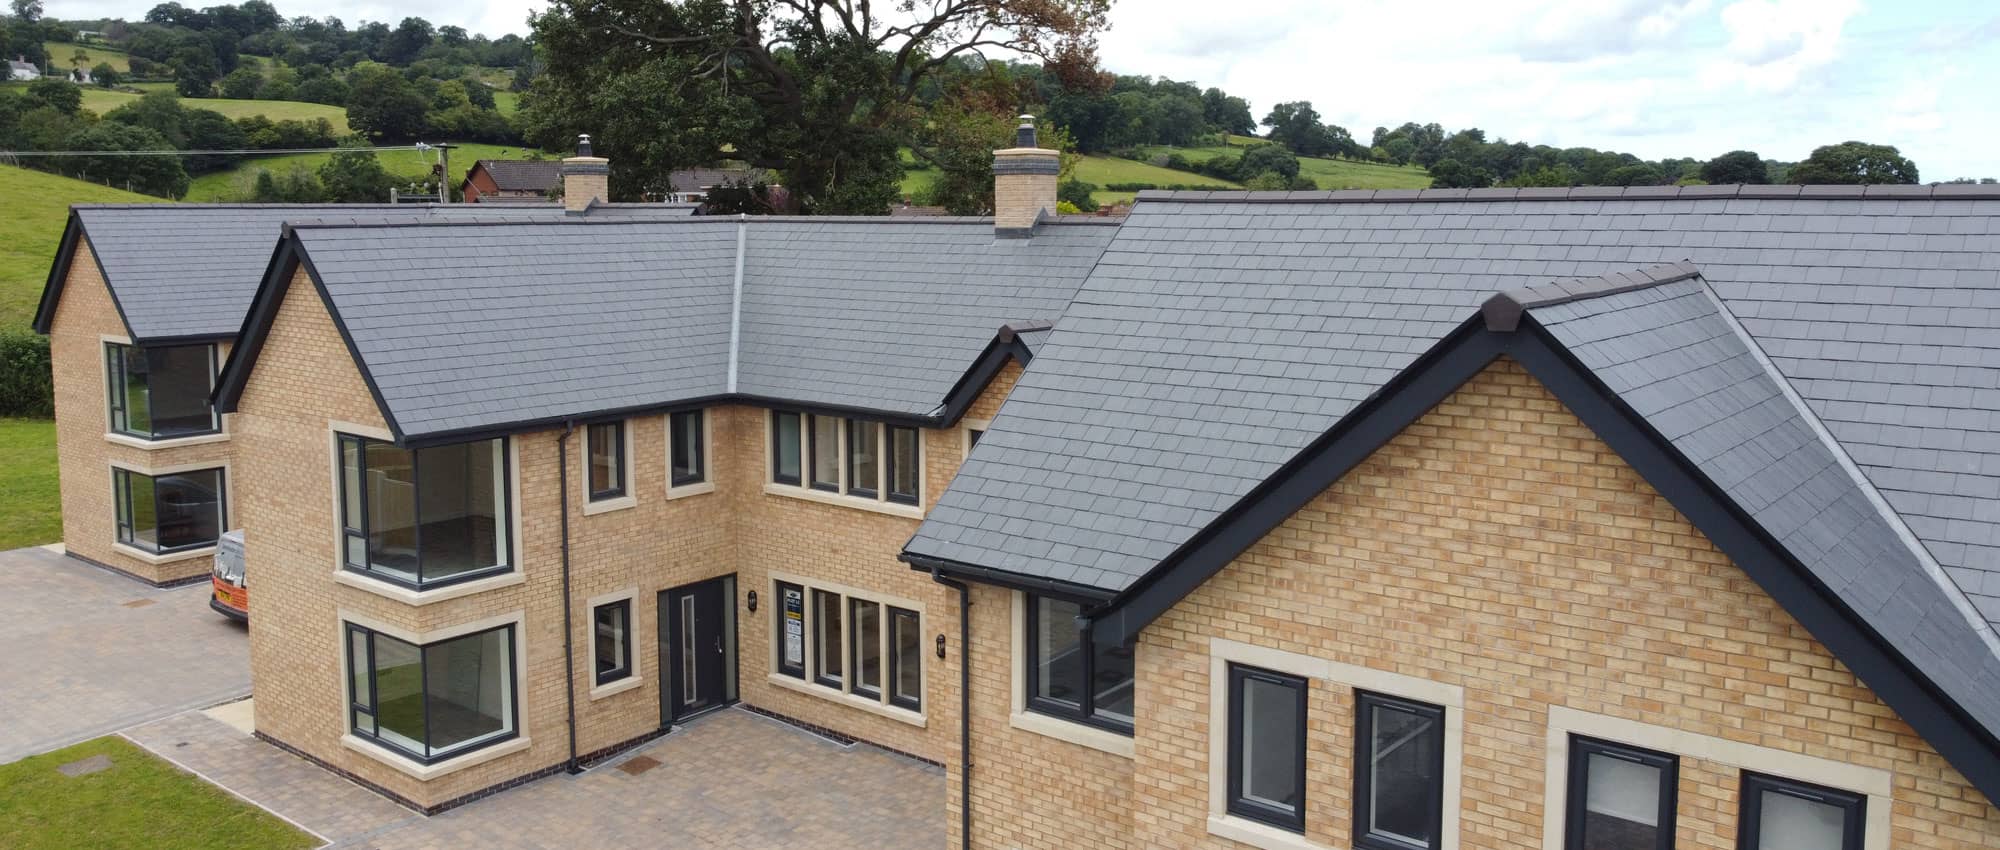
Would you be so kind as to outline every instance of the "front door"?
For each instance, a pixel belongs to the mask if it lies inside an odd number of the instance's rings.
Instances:
[[[662,679],[663,726],[737,700],[736,673],[735,576],[726,576],[662,592],[658,596]]]

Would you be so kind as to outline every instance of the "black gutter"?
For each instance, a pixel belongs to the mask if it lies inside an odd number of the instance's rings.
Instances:
[[[957,561],[913,553],[906,549],[896,557],[916,571],[955,577],[1079,603],[1087,607],[1105,604],[1115,595],[1109,591],[1055,580],[1038,578]]]
[[[560,545],[562,576],[562,594],[564,637],[566,709],[569,755],[565,765],[566,773],[573,775],[583,772],[578,759],[576,721],[574,642],[572,615],[570,533],[567,467],[567,443],[575,428],[570,424],[557,439],[558,453],[560,520]]]
[[[972,846],[971,782],[972,764],[971,738],[972,734],[971,711],[971,697],[972,683],[971,666],[970,587],[965,582],[946,577],[935,567],[932,571],[933,582],[955,589],[959,596],[960,654],[961,675],[959,688],[961,700],[960,712],[961,811],[961,847],[969,850]]]

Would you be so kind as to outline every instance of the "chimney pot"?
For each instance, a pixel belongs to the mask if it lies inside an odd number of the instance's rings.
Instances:
[[[1027,114],[1023,114],[1018,117],[1021,122],[1017,128],[1016,143],[1016,148],[1038,148],[1036,128],[1034,124],[1034,116]]]
[[[580,157],[586,157],[593,156],[592,148],[589,134],[579,134],[576,155]]]

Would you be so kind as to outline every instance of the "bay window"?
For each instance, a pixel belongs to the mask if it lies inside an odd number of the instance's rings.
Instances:
[[[387,442],[344,434],[338,436],[342,475],[339,481],[342,531],[342,565],[347,569],[420,589],[511,569],[507,441],[496,439],[409,450]]]
[[[421,646],[353,624],[346,625],[350,730],[354,735],[426,764],[515,737],[517,701],[514,650],[514,626],[510,625],[426,644]]]
[[[1132,733],[1134,680],[1133,645],[1098,647],[1075,621],[1081,610],[1079,603],[1031,594],[1027,599],[1026,615],[1028,682],[1027,707],[1038,712],[1083,722],[1128,735]]]
[[[117,542],[154,554],[166,554],[213,546],[226,526],[224,471],[220,469],[197,470],[152,476],[120,468],[113,468],[113,481]]]
[[[147,440],[162,440],[212,433],[220,429],[219,419],[209,400],[217,373],[216,347],[210,344],[146,348],[116,343],[105,343],[105,358],[109,400],[108,422],[111,432]]]

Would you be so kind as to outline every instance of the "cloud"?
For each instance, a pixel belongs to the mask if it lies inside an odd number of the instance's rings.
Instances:
[[[1703,78],[1714,88],[1738,86],[1757,92],[1782,93],[1798,85],[1802,79],[1839,57],[1842,32],[1848,20],[1860,11],[1859,0],[1740,0],[1721,9],[1720,21],[1729,39],[1722,56],[1704,69]]]

